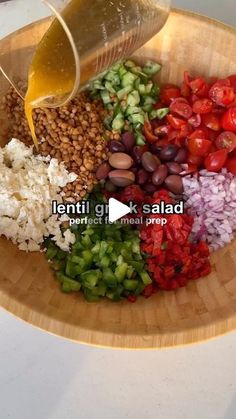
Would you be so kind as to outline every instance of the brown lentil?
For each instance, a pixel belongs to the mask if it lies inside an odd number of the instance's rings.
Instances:
[[[103,124],[103,120],[106,113],[101,102],[96,100],[92,100],[87,92],[83,92],[75,98],[67,105],[57,109],[35,109],[33,116],[37,135],[39,142],[39,152],[44,156],[49,156],[56,157],[59,161],[63,161],[67,169],[76,173],[78,177],[75,182],[65,188],[64,193],[64,199],[77,200],[84,197],[87,193],[92,191],[93,187],[96,183],[96,173],[97,169],[103,162],[108,160],[109,156],[107,145],[107,140],[110,139],[120,140],[120,135],[116,132],[104,131]],[[29,128],[24,113],[24,105],[22,100],[11,87],[3,99],[1,106],[11,121],[11,131],[8,135],[20,139],[27,145],[32,145],[32,140]]]

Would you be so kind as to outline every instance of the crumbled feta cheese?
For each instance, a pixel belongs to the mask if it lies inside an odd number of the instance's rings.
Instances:
[[[23,143],[16,139],[12,139],[4,148],[0,148],[0,234],[11,240],[18,245],[21,250],[28,251],[39,251],[43,242],[45,237],[52,235],[55,242],[59,247],[65,251],[70,250],[70,245],[75,242],[75,236],[69,230],[62,234],[61,227],[62,223],[68,220],[67,216],[60,217],[51,213],[52,209],[52,201],[55,200],[62,203],[61,188],[72,182],[77,178],[76,174],[68,172],[62,163],[60,163],[55,159],[49,160],[49,158],[40,156],[34,156],[32,147],[28,148]]]
[[[58,186],[62,188],[66,186],[67,183],[70,183],[74,181],[77,177],[77,175],[73,173],[68,173],[68,172],[62,164],[59,164],[58,159],[57,161],[54,157],[50,162],[48,169],[48,173],[50,182],[53,186],[54,185]]]

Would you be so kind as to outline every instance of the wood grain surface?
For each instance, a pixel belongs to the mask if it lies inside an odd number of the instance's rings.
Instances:
[[[10,241],[0,238],[0,305],[13,314],[39,328],[66,338],[83,343],[119,348],[157,348],[172,347],[202,341],[236,329],[236,240],[211,256],[213,268],[211,275],[201,280],[189,282],[188,286],[175,292],[165,293],[161,292],[147,300],[141,297],[135,305],[127,302],[113,303],[104,300],[98,303],[87,303],[80,294],[70,295],[62,294],[43,254],[27,254],[18,250]],[[204,17],[181,11],[173,10],[164,29],[134,56],[141,60],[151,58],[162,63],[163,67],[160,77],[162,82],[179,83],[182,79],[184,70],[188,69],[193,74],[201,74],[207,76],[219,76],[223,77],[236,72],[236,30]],[[46,20],[23,29],[0,43],[0,50],[6,61],[24,73],[24,60],[25,52],[30,49],[48,24]],[[1,144],[6,143],[8,123],[4,115],[0,113],[0,124]],[[9,86],[2,76],[0,80],[0,95],[4,94]]]

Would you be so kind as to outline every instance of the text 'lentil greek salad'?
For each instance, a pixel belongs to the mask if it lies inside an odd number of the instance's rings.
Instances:
[[[134,303],[138,296],[149,297],[156,292],[174,290],[211,273],[210,254],[233,241],[236,225],[236,74],[223,79],[194,77],[186,71],[181,85],[168,84],[160,85],[154,81],[154,76],[161,71],[161,65],[149,60],[142,68],[131,59],[117,64],[93,81],[87,91],[80,94],[67,105],[56,109],[34,109],[33,116],[35,131],[39,144],[39,151],[34,150],[29,128],[24,113],[24,103],[11,88],[4,98],[1,106],[11,122],[11,140],[5,147],[0,149],[0,234],[13,241],[21,251],[40,251],[45,253],[63,292],[83,292],[87,301],[95,302],[105,297],[112,301],[119,301],[124,298]],[[96,209],[109,208],[109,199],[115,199],[134,210],[116,222],[109,222],[106,211],[97,214]],[[53,203],[59,208],[66,208],[65,212],[53,213]],[[84,213],[78,209],[87,208]]]

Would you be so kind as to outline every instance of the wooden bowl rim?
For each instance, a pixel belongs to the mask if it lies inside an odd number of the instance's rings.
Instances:
[[[14,296],[10,296],[5,292],[0,289],[0,305],[10,314],[39,329],[52,335],[64,338],[77,343],[93,345],[99,347],[117,349],[162,349],[183,346],[190,344],[203,342],[231,332],[236,329],[236,313],[220,320],[207,323],[200,326],[185,328],[180,331],[163,332],[158,334],[150,334],[146,335],[138,334],[117,334],[113,332],[99,331],[87,329],[79,324],[75,326],[70,324],[65,326],[65,322],[57,319],[51,315],[42,313],[36,306],[34,310],[25,303],[18,301]],[[197,13],[177,8],[171,8],[171,12],[178,15],[190,17],[197,20],[201,19],[210,24],[232,33],[236,35],[236,28],[219,21]],[[38,23],[42,22],[49,18],[45,18],[24,27],[15,32],[15,34]],[[5,39],[12,36],[10,33]],[[86,338],[89,331],[90,337]],[[201,334],[201,339],[198,338]]]

